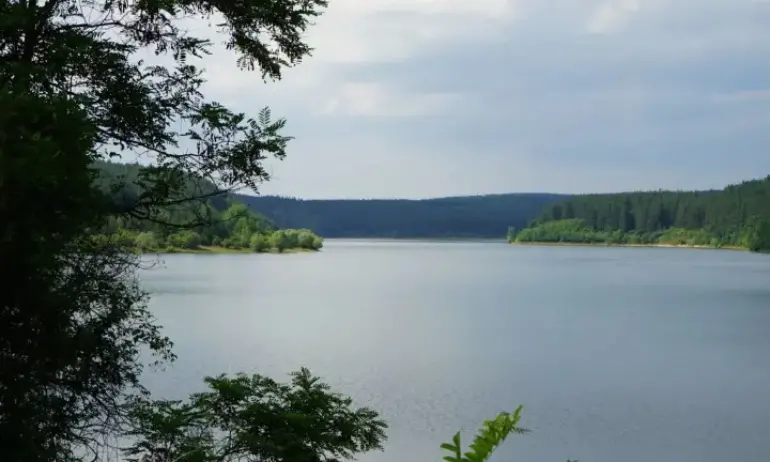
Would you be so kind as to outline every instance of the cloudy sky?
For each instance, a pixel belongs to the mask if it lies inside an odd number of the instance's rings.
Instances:
[[[269,163],[274,178],[260,192],[309,198],[414,197],[506,192],[595,192],[667,188],[710,188],[770,174],[770,2],[754,0],[330,0],[330,6],[307,36],[315,56],[287,72],[282,82],[263,84],[258,74],[237,71],[232,54],[221,51],[206,60],[209,95],[240,110],[254,113],[265,104],[288,119],[287,134],[295,136],[286,161]]]

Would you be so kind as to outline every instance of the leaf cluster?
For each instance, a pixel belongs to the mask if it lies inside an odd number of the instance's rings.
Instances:
[[[326,0],[260,0],[247,3],[237,0],[80,0],[0,2],[0,87],[11,91],[66,99],[85,113],[85,122],[77,129],[92,133],[94,140],[91,150],[94,158],[105,160],[122,157],[129,153],[149,160],[153,166],[143,170],[136,180],[142,193],[113,212],[145,220],[163,221],[162,208],[189,201],[200,201],[245,187],[253,189],[271,177],[262,162],[269,157],[284,158],[290,137],[282,134],[286,120],[273,118],[268,107],[251,118],[203,96],[204,72],[191,60],[211,53],[212,40],[206,35],[197,36],[183,27],[184,20],[198,16],[213,21],[226,47],[235,51],[241,68],[260,70],[263,78],[281,79],[283,68],[294,66],[313,51],[303,40],[305,30],[327,5]],[[213,190],[189,191],[189,177],[207,180],[217,187]],[[134,57],[145,50],[153,50],[161,59],[152,63]],[[197,226],[212,217],[200,217],[190,226]]]
[[[204,379],[209,391],[191,395],[187,401],[140,401],[133,409],[134,428],[127,435],[135,442],[124,451],[131,461],[176,462],[226,462],[239,460],[318,462],[333,458],[350,458],[359,453],[382,449],[387,426],[372,409],[364,408],[353,409],[351,399],[331,391],[329,386],[304,368],[291,374],[291,383],[283,384],[264,376],[239,374],[231,377],[223,375]]]
[[[519,406],[512,413],[502,412],[494,419],[485,421],[467,450],[463,454],[461,442],[460,431],[455,434],[451,442],[442,444],[441,448],[450,453],[442,459],[448,462],[484,462],[488,460],[497,447],[501,445],[510,434],[524,435],[530,430],[517,426],[520,420],[523,407]]]

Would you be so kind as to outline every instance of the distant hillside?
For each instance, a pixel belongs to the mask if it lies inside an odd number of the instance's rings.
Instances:
[[[248,205],[252,210],[269,218],[279,227],[312,229],[325,237],[373,237],[406,238],[472,237],[483,238],[502,238],[509,226],[522,227],[541,213],[545,207],[569,196],[554,194],[523,193],[453,197],[419,200],[391,199],[363,200],[305,200],[285,197],[237,195],[235,199]]]
[[[770,249],[770,177],[729,186],[721,190],[699,191],[666,191],[576,195],[548,205],[529,228],[518,233],[512,232],[509,238],[524,242],[596,242],[619,243],[654,243],[688,245],[729,246],[745,247],[755,250]]]

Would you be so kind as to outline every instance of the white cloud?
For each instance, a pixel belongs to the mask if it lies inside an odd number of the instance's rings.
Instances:
[[[359,84],[340,81],[340,67],[382,62],[403,62],[429,46],[442,47],[453,41],[501,38],[515,13],[513,0],[332,0],[324,13],[308,31],[306,40],[315,49],[312,56],[295,68],[285,70],[282,82],[264,84],[258,73],[239,71],[235,65],[235,53],[220,46],[222,39],[205,21],[194,19],[187,22],[195,34],[211,38],[217,43],[212,54],[201,61],[207,70],[207,94],[227,102],[237,102],[245,106],[260,107],[264,104],[309,107],[324,106],[329,114],[343,113],[405,115],[432,113],[448,105],[455,96],[442,94],[414,95],[399,94],[396,88],[383,89],[374,84],[364,87]],[[374,97],[381,109],[374,110]],[[356,102],[351,102],[351,92],[355,93]],[[318,100],[331,94],[331,99]]]
[[[329,115],[403,117],[425,116],[439,114],[458,106],[462,99],[462,95],[447,93],[406,94],[395,91],[380,83],[369,82],[361,83],[345,83],[336,94],[325,102],[322,113]]]
[[[587,26],[587,30],[591,33],[601,34],[614,32],[622,28],[632,15],[640,9],[640,0],[614,0],[603,4],[594,12]]]
[[[515,13],[515,4],[511,0],[334,0],[308,35],[309,41],[317,50],[313,61],[340,63],[358,63],[390,61],[406,59],[422,47],[438,40],[457,39],[467,37],[483,38],[497,35],[509,24]]]

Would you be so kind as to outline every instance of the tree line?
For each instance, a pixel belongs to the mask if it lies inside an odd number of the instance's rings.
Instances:
[[[746,248],[756,252],[770,250],[770,177],[728,186],[722,190],[698,191],[666,191],[577,195],[547,206],[527,227],[518,231],[513,227],[509,229],[508,241],[533,242],[615,243],[624,244],[663,244],[720,247],[726,246]]]
[[[512,194],[465,196],[418,200],[396,199],[351,199],[307,200],[287,197],[267,196],[237,195],[238,201],[246,204],[255,212],[268,217],[280,227],[293,228],[309,228],[326,237],[417,238],[499,238],[510,224],[519,228],[525,226],[542,211],[545,206],[568,197],[555,194]]]
[[[98,238],[116,240],[141,252],[168,252],[214,248],[241,250],[249,249],[255,252],[282,252],[295,249],[320,250],[323,245],[323,239],[308,229],[278,229],[271,220],[250,210],[246,205],[238,202],[233,195],[208,195],[217,188],[203,179],[188,176],[184,181],[186,190],[203,198],[202,200],[164,206],[157,211],[164,217],[163,221],[148,220],[128,215],[110,216]],[[139,200],[143,191],[138,179],[143,166],[136,164],[123,164],[111,162],[97,162],[95,166],[100,174],[95,180],[97,187],[114,198],[119,205],[131,204]]]

